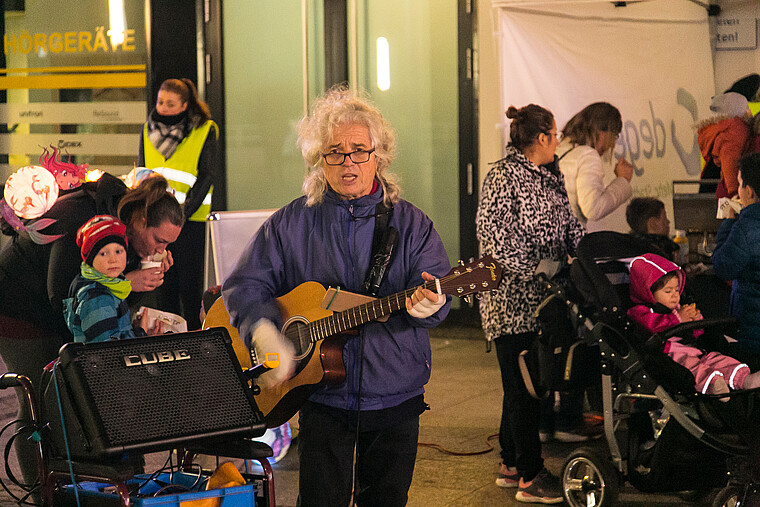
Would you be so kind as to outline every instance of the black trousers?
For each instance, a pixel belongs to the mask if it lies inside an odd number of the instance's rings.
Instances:
[[[519,474],[524,480],[529,481],[543,468],[543,459],[541,455],[541,444],[539,436],[540,401],[530,396],[520,375],[518,364],[518,358],[521,352],[528,349],[530,345],[537,337],[537,333],[520,333],[522,334],[504,335],[494,340],[501,374],[504,395],[499,436],[499,441],[501,448],[501,457],[504,464],[510,467],[516,467]]]
[[[345,419],[333,416],[335,409],[314,403],[307,403],[301,411],[299,418],[298,448],[300,461],[298,505],[302,507],[346,507],[350,505],[352,488],[354,443],[356,435],[355,425],[347,423]],[[358,473],[355,500],[358,506],[399,507],[406,505],[415,463],[419,430],[419,415],[404,419],[389,427],[371,431],[360,431],[357,448]]]
[[[186,221],[176,242],[168,246],[168,250],[172,253],[174,264],[165,274],[163,284],[157,289],[156,294],[159,309],[177,314],[187,319],[188,331],[200,329],[200,311],[201,299],[205,286],[203,288],[205,243],[205,222]]]

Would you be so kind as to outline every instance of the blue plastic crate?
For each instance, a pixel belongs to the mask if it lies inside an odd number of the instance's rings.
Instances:
[[[140,488],[140,495],[135,495],[129,499],[131,504],[136,507],[176,506],[180,507],[182,503],[195,500],[220,498],[220,507],[254,507],[257,493],[256,483],[239,486],[215,489],[207,491],[203,490],[208,476],[204,475],[198,485],[198,475],[181,472],[172,474],[166,473],[160,474]],[[84,506],[97,506],[101,507],[120,505],[118,495],[112,491],[112,485],[107,483],[87,482],[78,483],[80,503]],[[189,491],[185,491],[163,494],[159,496],[143,496],[153,494],[160,490],[164,485],[169,483],[171,475],[172,484],[182,487],[195,488]],[[65,505],[75,505],[73,486],[67,484],[63,489]],[[133,480],[126,482],[129,488],[146,481],[150,475],[137,475]]]

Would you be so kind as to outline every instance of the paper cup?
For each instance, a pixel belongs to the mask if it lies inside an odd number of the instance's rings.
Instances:
[[[163,262],[148,260],[143,260],[145,261],[141,261],[141,269],[157,268],[161,267],[162,263]]]

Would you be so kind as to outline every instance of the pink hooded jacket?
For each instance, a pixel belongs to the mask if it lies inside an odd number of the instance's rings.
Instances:
[[[664,307],[656,302],[651,291],[651,286],[660,278],[670,272],[677,272],[679,283],[679,292],[683,293],[685,282],[685,275],[682,269],[672,262],[660,256],[647,253],[632,260],[629,266],[630,274],[630,283],[629,290],[632,301],[635,305],[628,310],[628,316],[653,334],[659,332],[679,324],[681,320],[677,312],[678,307],[672,311],[665,313],[655,311],[655,306],[659,306],[664,311]]]
[[[683,293],[685,282],[685,275],[681,268],[664,258],[654,254],[645,254],[633,259],[629,265],[630,275],[630,296],[635,305],[628,310],[628,316],[637,323],[653,333],[659,332],[679,324],[681,320],[677,312],[680,306],[669,312],[664,305],[656,302],[651,290],[652,285],[661,277],[667,273],[676,272],[679,282],[679,293]],[[732,358],[716,352],[704,352],[700,349],[690,345],[682,343],[680,337],[670,337],[662,350],[674,360],[689,369],[695,378],[695,386],[702,393],[715,393],[715,379],[722,377],[731,389],[742,388],[749,373],[748,366]],[[695,338],[704,333],[702,329],[692,332]]]

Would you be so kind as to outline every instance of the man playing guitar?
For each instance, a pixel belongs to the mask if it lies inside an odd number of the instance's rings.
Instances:
[[[262,352],[280,351],[281,366],[261,376],[262,383],[281,385],[337,351],[345,367],[345,382],[292,388],[293,392],[306,390],[308,400],[299,408],[300,506],[349,506],[353,494],[357,505],[405,506],[415,463],[420,414],[425,410],[424,386],[430,378],[431,354],[428,329],[438,325],[448,313],[450,297],[443,295],[438,280],[450,270],[447,254],[430,218],[410,203],[400,199],[396,177],[387,171],[395,153],[395,133],[377,109],[360,95],[338,86],[316,100],[312,112],[299,123],[299,145],[311,169],[303,184],[304,195],[273,214],[255,236],[222,288],[223,300],[241,337]],[[376,223],[384,214],[388,230],[394,229],[398,234],[375,296],[385,299],[354,313],[355,323],[343,314],[316,327],[287,325],[283,320],[283,297],[308,281],[360,294],[372,262]],[[322,340],[338,330],[350,329],[359,323],[358,334],[344,341],[335,337]],[[286,343],[289,350],[261,350],[260,343]],[[378,313],[392,314],[384,322],[374,319]],[[354,483],[354,452],[356,452],[356,478]],[[318,376],[333,373],[325,368]]]

